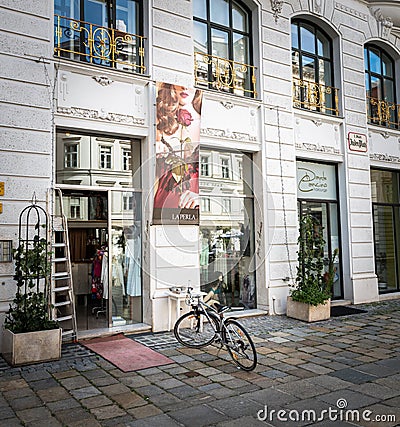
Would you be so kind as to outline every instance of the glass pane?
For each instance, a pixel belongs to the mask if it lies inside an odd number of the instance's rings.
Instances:
[[[376,203],[399,203],[399,192],[400,186],[399,182],[400,178],[400,174],[395,172],[372,169],[371,172],[371,193],[372,201]]]
[[[116,0],[116,29],[121,31],[126,32],[133,34],[138,34],[137,17],[137,2],[132,0]]]
[[[302,58],[302,64],[303,80],[307,81],[314,82],[316,81],[315,70],[315,59],[311,57],[308,57],[303,55]]]
[[[292,24],[291,27],[291,36],[292,48],[298,49],[299,48],[298,33],[298,25],[296,24]]]
[[[374,231],[375,253],[376,273],[378,277],[378,287],[381,292],[397,289],[396,270],[396,256],[394,232],[394,221],[392,207],[388,206],[374,206]]]
[[[84,15],[83,20],[89,23],[95,24],[99,26],[110,27],[108,19],[106,0],[84,0]]]
[[[194,0],[192,1],[193,7],[193,16],[204,19],[207,19],[206,2],[206,0]]]
[[[214,0],[210,1],[210,19],[211,21],[225,26],[228,27],[230,26],[229,19],[229,1],[227,0]]]
[[[246,12],[238,5],[234,3],[233,2],[232,7],[233,29],[239,30],[244,32],[248,32],[248,17]]]
[[[193,24],[194,30],[194,50],[198,52],[204,53],[208,54],[207,32],[207,25],[196,21],[195,20]]]
[[[371,97],[378,99],[382,99],[382,92],[381,81],[379,78],[372,76],[371,77]]]
[[[375,74],[380,74],[382,73],[381,66],[381,62],[379,54],[379,51],[376,50],[370,47],[369,52],[370,68],[370,72],[377,73]]]
[[[240,34],[235,34],[234,32],[233,37],[233,52],[234,56],[233,57],[234,61],[238,62],[242,64],[249,64],[249,46],[248,48],[249,42],[248,37]]]
[[[306,51],[311,53],[315,53],[315,36],[313,32],[314,30],[311,26],[304,24],[303,23],[300,29],[301,39],[301,49],[302,51]]]
[[[293,51],[292,54],[292,69],[293,77],[298,78],[300,78],[300,74],[299,57],[299,52],[295,51]]]
[[[211,38],[212,36],[212,54],[221,58],[228,58],[228,33],[218,30],[214,29],[213,28]]]
[[[330,250],[331,257],[333,257],[334,251],[337,250],[338,254],[334,260],[334,268],[333,291],[333,298],[338,298],[342,297],[341,269],[340,256],[339,222],[338,219],[338,206],[334,203],[329,203],[330,221],[330,241],[331,245]]]
[[[211,197],[210,212],[203,212],[200,221],[200,242],[201,246],[200,257],[200,271],[201,289],[208,293],[213,288],[221,303],[229,305],[243,304],[247,309],[255,308],[256,301],[255,280],[253,261],[254,249],[254,233],[252,220],[253,216],[253,199],[247,199],[222,196],[224,197]]]
[[[130,192],[116,191],[112,191],[112,198],[111,255],[111,279],[110,296],[111,298],[112,326],[120,326],[136,322],[140,322],[142,318],[142,297],[141,274],[141,233],[140,210],[140,194]]]
[[[367,96],[371,96],[371,91],[369,75],[368,73],[365,73],[365,84],[367,95]]]
[[[394,84],[395,83],[391,80],[384,79],[384,100],[388,102],[389,103],[394,103],[395,99]]]
[[[326,58],[330,58],[331,54],[330,49],[330,41],[326,36],[319,32],[318,33],[317,39],[318,55]]]
[[[382,53],[382,60],[383,70],[383,74],[388,77],[393,77],[394,73],[393,72],[393,64],[390,58],[384,53]]]
[[[55,0],[54,5],[54,14],[61,16],[62,16],[79,20],[80,18],[80,9],[79,4],[80,4],[79,0],[73,0],[65,2],[64,0]]]
[[[331,77],[331,65],[329,61],[319,60],[319,83],[326,86],[332,86]]]
[[[369,71],[368,58],[368,49],[366,48],[364,48],[364,64],[365,70]]]

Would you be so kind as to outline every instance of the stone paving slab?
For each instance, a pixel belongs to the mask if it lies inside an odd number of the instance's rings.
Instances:
[[[310,324],[279,316],[265,316],[239,319],[256,341],[259,364],[253,372],[240,371],[233,363],[226,351],[216,346],[194,349],[184,348],[179,345],[171,332],[130,337],[173,359],[174,364],[125,373],[79,344],[63,345],[61,360],[12,369],[0,356],[0,427],[29,426],[93,427],[104,426],[145,427],[210,426],[217,427],[254,426],[285,427],[309,425],[338,427],[359,426],[393,427],[400,424],[400,301],[394,300],[360,306],[368,312]],[[338,408],[344,411],[371,411],[375,421],[361,422],[338,419],[334,422],[326,417],[319,422],[300,419],[303,414],[320,416]],[[279,420],[275,414],[281,410],[286,414],[298,415],[298,419]],[[396,417],[377,424],[376,419],[379,415]],[[269,418],[262,419],[267,410]]]

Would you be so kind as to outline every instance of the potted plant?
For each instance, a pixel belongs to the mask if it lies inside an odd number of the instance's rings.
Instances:
[[[335,249],[332,255],[328,261],[328,269],[324,274],[324,248],[325,242],[323,238],[323,228],[317,219],[310,214],[301,217],[298,242],[298,262],[296,279],[296,283],[291,291],[287,301],[287,316],[290,317],[310,322],[321,320],[327,320],[330,316],[330,301],[335,273],[335,260],[338,254],[338,249]]]
[[[26,227],[26,236],[22,239],[21,224],[21,219],[25,209],[20,216],[19,246],[14,250],[15,270],[14,279],[17,285],[16,295],[5,318],[3,336],[3,356],[11,365],[15,366],[52,360],[58,360],[61,356],[61,329],[56,321],[51,320],[48,294],[50,271],[50,252],[48,248],[47,233],[47,215],[43,209],[33,203],[27,216],[28,220],[33,211],[37,216],[34,227],[33,237],[28,223]],[[46,225],[41,226],[40,213],[46,215]],[[40,235],[43,228],[46,238]]]

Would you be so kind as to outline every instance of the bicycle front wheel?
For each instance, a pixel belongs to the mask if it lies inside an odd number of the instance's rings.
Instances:
[[[225,341],[228,351],[234,362],[237,365],[242,369],[246,371],[251,371],[257,366],[257,353],[253,342],[250,336],[241,324],[235,320],[229,318],[225,323],[222,332],[224,341]]]
[[[179,343],[185,346],[193,348],[200,348],[208,345],[212,343],[216,337],[216,333],[218,329],[218,325],[215,319],[210,316],[211,321],[210,323],[204,313],[200,312],[191,311],[180,317],[175,324],[174,329],[174,334]]]

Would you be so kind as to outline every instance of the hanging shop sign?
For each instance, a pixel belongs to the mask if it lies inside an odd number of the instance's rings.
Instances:
[[[154,191],[153,224],[186,224],[199,225],[199,152],[200,126],[202,99],[202,91],[165,83],[157,83],[156,110],[156,173]]]
[[[297,197],[300,199],[313,199],[336,200],[336,175],[335,166],[333,165],[320,164],[308,162],[297,162]]]
[[[353,132],[349,132],[348,135],[348,145],[350,150],[353,151],[366,153],[368,151],[367,140],[367,136],[364,134],[357,133]]]

